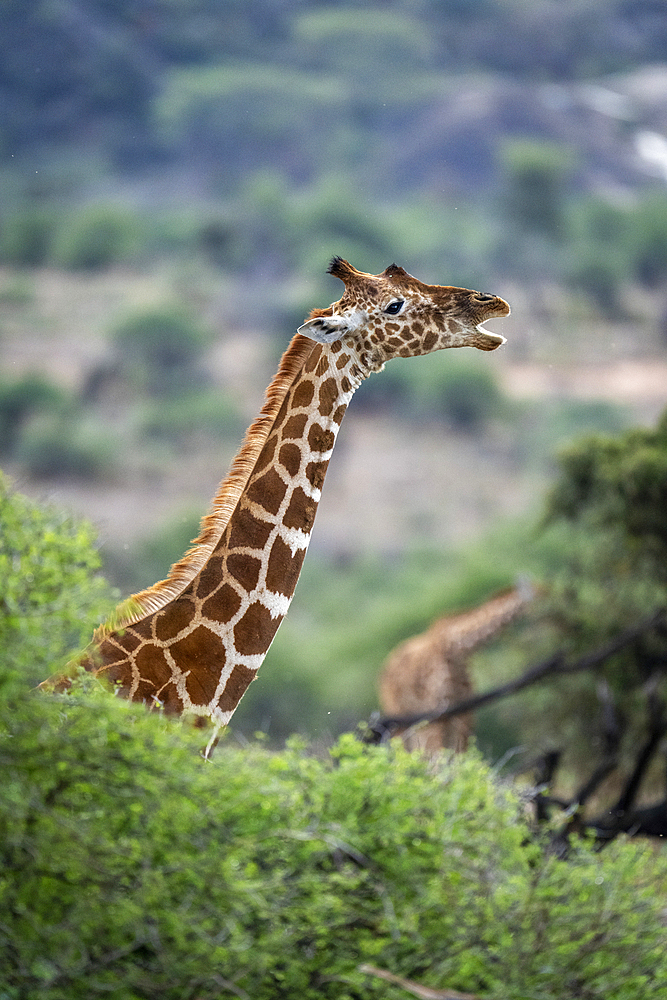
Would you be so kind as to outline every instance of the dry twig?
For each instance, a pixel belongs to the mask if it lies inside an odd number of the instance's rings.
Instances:
[[[477,995],[450,989],[441,990],[423,986],[417,983],[398,976],[386,970],[383,970],[368,964],[359,965],[359,971],[375,976],[400,987],[422,1000],[481,1000]]]

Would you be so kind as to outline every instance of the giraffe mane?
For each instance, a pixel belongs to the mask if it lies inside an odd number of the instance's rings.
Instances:
[[[111,632],[135,624],[147,615],[156,613],[180,595],[185,588],[204,567],[226,527],[239,501],[288,391],[308,358],[317,345],[306,337],[296,334],[282,357],[277,371],[266,391],[262,409],[246,432],[245,438],[226,475],[220,484],[208,512],[201,521],[200,532],[191,547],[179,561],[173,564],[166,578],[122,602],[111,616],[96,632],[93,642],[98,642]]]

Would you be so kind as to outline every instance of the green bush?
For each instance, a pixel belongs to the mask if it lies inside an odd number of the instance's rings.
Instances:
[[[17,381],[0,384],[0,452],[18,462],[33,476],[50,478],[62,476],[89,479],[102,478],[108,474],[114,463],[114,446],[112,440],[94,420],[85,420],[75,400],[62,389],[39,374],[25,376]]]
[[[632,252],[635,277],[646,287],[656,287],[667,278],[667,197],[661,192],[649,196],[644,199],[634,213]]]
[[[562,279],[566,284],[582,291],[593,301],[605,317],[616,320],[622,313],[620,294],[623,285],[631,280],[633,271],[632,250],[636,225],[636,214],[628,207],[616,204],[598,196],[584,196],[572,200],[567,206],[567,222],[569,233],[568,246],[562,262]]]
[[[197,366],[203,352],[210,341],[210,334],[182,309],[168,306],[143,310],[128,318],[112,331],[112,339],[124,368],[140,387],[154,393],[175,393],[191,390],[202,377]]]
[[[560,649],[573,659],[592,652],[667,606],[667,413],[654,428],[641,427],[614,434],[591,434],[571,442],[558,456],[557,474],[546,500],[542,529],[531,543],[541,554],[548,591],[543,600],[540,626],[523,646],[517,642],[521,660],[534,663]],[[563,769],[569,787],[590,777],[592,760],[599,760],[601,752],[601,718],[600,683],[604,682],[613,701],[623,736],[618,752],[620,772],[631,773],[638,750],[646,738],[646,682],[651,678],[658,696],[666,698],[667,684],[664,667],[667,657],[667,642],[663,628],[654,628],[604,662],[599,668],[541,686],[519,703],[502,706],[504,716],[519,721],[524,741],[542,746],[550,744],[564,749]],[[644,793],[649,794],[663,786],[664,778],[658,762],[644,779]]]
[[[115,452],[114,440],[93,421],[83,422],[77,413],[66,412],[59,417],[36,420],[25,430],[15,450],[15,458],[31,475],[40,478],[72,478],[84,480],[100,480],[106,478],[114,468]]]
[[[185,444],[194,435],[208,434],[217,437],[230,436],[236,438],[241,436],[245,426],[245,422],[237,407],[228,394],[217,389],[193,394],[187,394],[170,401],[167,407],[158,402],[147,407],[141,422],[141,432],[153,438],[164,439]]]
[[[0,226],[0,260],[5,264],[32,267],[42,266],[49,260],[53,243],[60,221],[59,213],[53,208],[32,205],[24,207],[19,211],[6,217]]]
[[[18,271],[7,275],[0,289],[0,305],[18,310],[34,302],[36,297],[35,279],[31,275]]]
[[[33,419],[41,415],[52,419],[66,407],[68,402],[65,392],[39,374],[29,374],[16,381],[0,384],[0,453],[11,456],[15,450],[28,423]]]
[[[426,359],[393,359],[387,366],[380,379],[371,378],[360,390],[359,403],[368,407],[390,406],[394,413],[399,408],[407,415],[419,419],[441,419],[459,430],[470,431],[477,430],[487,421],[508,415],[508,404],[488,363],[466,350],[447,350],[431,355]]]
[[[400,748],[365,748],[352,737],[343,738],[326,761],[308,755],[297,744],[276,755],[254,746],[241,750],[222,745],[210,763],[200,760],[185,729],[103,695],[42,699],[5,687],[1,768],[0,976],[5,996],[33,1000],[93,1000],[97,997],[219,1000],[224,996],[352,1000],[403,995],[358,970],[367,961],[436,988],[444,985],[502,999],[585,997],[589,1000],[648,1000],[667,986],[666,932],[660,918],[665,886],[665,863],[635,843],[618,843],[600,856],[578,848],[567,865],[543,854],[532,841],[515,798],[499,787],[474,753],[454,759],[435,773]]]
[[[0,473],[0,578],[2,582],[2,595],[0,599],[0,669],[15,673],[30,684],[36,683],[49,675],[68,654],[86,644],[94,627],[112,607],[112,595],[106,582],[98,575],[100,560],[95,548],[92,528],[84,522],[77,522],[55,509],[45,508],[24,496],[11,490],[7,481]]]
[[[574,260],[568,276],[570,285],[584,292],[595,304],[606,318],[612,320],[617,318],[621,312],[619,292],[623,275],[616,263],[603,255],[598,247],[589,254],[582,253]]]
[[[507,217],[521,229],[538,233],[550,240],[559,241],[564,237],[564,216],[566,187],[573,165],[573,154],[559,143],[537,140],[512,139],[504,143],[501,152],[502,165],[505,178],[505,210]]]
[[[65,269],[91,271],[105,269],[112,265],[126,262],[136,251],[140,243],[139,225],[130,210],[122,206],[108,205],[89,205],[75,210],[61,226],[55,239],[51,255],[52,264]]]

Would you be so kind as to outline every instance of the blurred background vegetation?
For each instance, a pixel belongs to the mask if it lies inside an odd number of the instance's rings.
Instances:
[[[361,388],[341,436],[297,600],[234,723],[240,739],[264,729],[278,742],[294,729],[327,740],[375,708],[375,676],[391,647],[447,610],[476,603],[525,572],[558,584],[548,612],[475,661],[475,684],[481,688],[517,672],[531,656],[558,642],[574,650],[601,640],[646,604],[664,599],[664,578],[617,558],[606,525],[604,543],[556,504],[550,529],[538,529],[548,487],[559,477],[556,449],[590,431],[622,442],[629,426],[654,427],[667,398],[667,25],[663,5],[645,0],[479,0],[354,2],[199,0],[67,0],[33,4],[6,0],[0,11],[0,460],[24,494],[52,500],[93,520],[100,534],[104,573],[123,594],[156,581],[186,548],[293,330],[309,309],[339,297],[337,283],[323,273],[334,252],[375,273],[394,260],[425,280],[493,290],[513,303],[503,355],[451,353],[393,364]],[[488,708],[479,719],[480,745],[493,760],[521,741],[548,743],[548,697],[526,693],[517,709]],[[622,567],[633,582],[616,618],[596,614]],[[580,743],[571,766],[587,754],[585,715],[595,709],[591,683],[570,726]],[[574,572],[573,553],[598,572]]]

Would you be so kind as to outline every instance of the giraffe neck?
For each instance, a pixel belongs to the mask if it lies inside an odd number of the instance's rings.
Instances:
[[[161,606],[103,638],[98,649],[98,671],[120,684],[122,693],[133,700],[158,701],[169,710],[211,717],[218,727],[227,723],[260,666],[291,601],[307,548],[325,477],[340,424],[353,393],[368,369],[353,352],[338,342],[327,346],[314,345],[288,386],[239,493],[238,501],[213,544],[209,543],[206,559],[176,596],[166,601],[159,585],[137,597],[150,609],[154,588]]]
[[[212,698],[218,722],[227,723],[247,687],[254,678],[291,603],[310,538],[329,462],[342,419],[358,381],[355,359],[346,354],[340,355],[337,343],[331,347],[316,347],[287,395],[232,518],[203,572],[192,583],[193,598],[201,607],[202,626],[218,634],[225,648],[225,665]]]
[[[485,604],[468,612],[440,619],[432,627],[436,640],[453,653],[469,653],[490,639],[521,612],[531,598],[517,589],[493,598]]]

